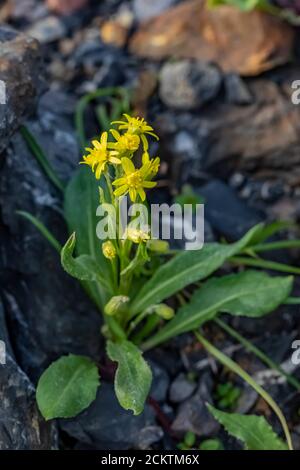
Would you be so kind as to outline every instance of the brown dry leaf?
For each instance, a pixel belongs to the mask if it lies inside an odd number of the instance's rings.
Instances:
[[[228,6],[224,6],[213,9],[206,9],[204,0],[189,0],[168,10],[161,15],[142,24],[131,40],[130,47],[131,52],[139,56],[160,60],[167,57],[186,58],[194,58],[218,63],[224,71],[236,72],[245,76],[255,75],[288,61],[290,57],[294,36],[294,32],[291,26],[268,14],[258,11],[242,12],[235,8]]]

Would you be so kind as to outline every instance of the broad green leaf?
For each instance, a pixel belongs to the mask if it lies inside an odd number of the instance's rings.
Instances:
[[[97,224],[96,211],[99,204],[99,192],[98,188],[99,184],[90,169],[85,167],[85,165],[81,165],[69,183],[65,192],[64,209],[64,213],[69,229],[70,233],[76,232],[76,251],[77,255],[90,255],[97,263],[105,279],[110,275],[108,263],[102,253],[101,246],[101,242],[96,235],[96,226]],[[100,283],[84,281],[84,286],[89,294],[99,307],[103,307],[108,299]]]
[[[46,420],[57,418],[69,418],[75,416],[89,406],[95,398],[100,381],[97,367],[93,361],[87,357],[69,354],[71,355],[64,356],[52,363],[42,375],[39,380],[36,393],[37,403],[40,411]]]
[[[204,283],[201,288],[196,290],[189,303],[180,308],[174,318],[169,322],[155,335],[145,343],[145,348],[152,347],[177,335],[197,328],[207,321],[215,317],[218,312],[226,312],[231,314],[252,317],[259,317],[272,311],[287,299],[292,288],[293,281],[293,277],[289,276],[285,277],[272,277],[265,273],[259,271],[250,270],[239,273],[211,279]]]
[[[115,378],[115,390],[119,403],[124,409],[133,411],[134,415],[138,415],[143,411],[145,402],[150,389],[152,378],[151,369],[144,359],[140,350],[131,342],[125,340],[117,343],[114,343],[108,340],[107,347],[107,353],[111,360],[118,362],[118,367]]]
[[[100,281],[103,285],[108,286],[107,282],[103,276],[100,268],[96,261],[89,255],[81,255],[76,258],[73,257],[74,250],[76,241],[76,236],[74,232],[67,241],[62,249],[61,254],[61,264],[68,274],[77,279],[84,281]]]
[[[231,435],[242,441],[245,445],[246,450],[287,450],[287,446],[285,444],[276,434],[263,416],[247,415],[243,415],[235,413],[227,413],[219,410],[208,404],[207,405],[209,410],[216,420],[223,425],[227,432]]]
[[[215,243],[207,244],[200,250],[183,251],[157,270],[153,277],[146,283],[134,300],[131,309],[133,315],[144,310],[153,304],[158,303],[172,295],[186,286],[207,277],[220,267],[229,258],[233,256],[248,245],[257,231],[261,229],[260,224],[251,229],[242,239],[233,244],[221,244]]]

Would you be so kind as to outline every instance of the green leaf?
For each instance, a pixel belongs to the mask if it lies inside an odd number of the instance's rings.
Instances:
[[[251,242],[251,245],[255,245],[259,243],[261,243],[267,240],[275,234],[281,231],[291,227],[293,223],[289,221],[277,221],[263,226],[261,226],[261,230],[257,231]]]
[[[261,229],[261,224],[252,228],[242,239],[235,243],[226,245],[215,243],[207,244],[200,250],[184,251],[176,256],[157,270],[153,277],[145,284],[133,302],[131,310],[133,315],[144,310],[153,304],[159,303],[164,299],[169,297],[186,286],[207,277],[220,267],[229,258],[233,256],[248,245],[257,231]]]
[[[118,367],[115,378],[115,390],[119,403],[124,409],[133,411],[134,415],[138,415],[143,411],[145,402],[150,389],[152,379],[152,375],[150,367],[143,358],[141,351],[131,342],[125,340],[117,343],[114,343],[108,340],[107,347],[107,353],[111,360],[118,362]]]
[[[66,272],[75,278],[84,281],[100,281],[103,285],[108,286],[107,282],[103,276],[101,271],[96,261],[89,255],[81,255],[76,258],[73,257],[74,250],[76,241],[76,236],[74,232],[67,241],[61,251],[61,263]]]
[[[224,450],[224,448],[223,444],[220,440],[216,438],[217,439],[208,439],[203,441],[199,446],[199,450],[207,450],[211,451]]]
[[[40,411],[46,420],[57,418],[69,418],[75,416],[89,406],[95,398],[100,381],[97,367],[93,361],[87,357],[69,354],[71,355],[64,356],[52,363],[42,375],[39,380],[36,393],[37,403]]]
[[[235,413],[227,413],[219,410],[208,404],[207,405],[208,409],[217,421],[222,424],[228,433],[233,436],[242,441],[245,445],[246,450],[287,450],[287,446],[285,444],[275,433],[263,416],[247,415],[247,416]]]
[[[99,195],[98,184],[90,169],[82,165],[75,173],[68,185],[65,192],[64,209],[64,213],[69,229],[70,233],[76,232],[76,253],[79,255],[89,255],[98,265],[105,279],[109,279],[110,275],[110,268],[108,263],[102,253],[101,246],[102,242],[97,238],[96,231],[97,220],[96,211],[99,204]],[[84,286],[90,296],[101,309],[109,299],[100,283],[84,281]]]
[[[167,324],[155,335],[144,344],[145,349],[152,347],[177,335],[197,328],[207,321],[215,317],[218,312],[226,312],[231,314],[252,317],[259,317],[272,311],[287,299],[292,288],[293,280],[293,276],[281,277],[272,277],[265,273],[259,271],[249,270],[239,273],[211,279],[204,283],[201,288],[196,290],[189,303],[180,308],[174,318]]]

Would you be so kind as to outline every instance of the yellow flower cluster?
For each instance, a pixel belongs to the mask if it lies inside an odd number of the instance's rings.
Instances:
[[[114,191],[114,196],[119,197],[128,194],[134,203],[138,197],[144,202],[146,196],[145,189],[152,188],[158,183],[151,181],[158,172],[160,164],[160,158],[150,159],[148,151],[149,146],[147,136],[151,136],[158,140],[158,136],[153,132],[153,128],[142,118],[134,117],[124,114],[126,120],[117,121],[111,122],[118,125],[118,130],[112,129],[109,131],[116,142],[108,142],[108,133],[104,132],[101,136],[100,140],[92,140],[93,148],[86,148],[87,154],[80,163],[86,164],[90,166],[98,180],[107,170],[107,165],[111,164],[118,167],[117,173],[119,177],[113,181]],[[136,168],[132,160],[135,152],[139,150],[141,143],[143,148],[142,163],[141,168]]]

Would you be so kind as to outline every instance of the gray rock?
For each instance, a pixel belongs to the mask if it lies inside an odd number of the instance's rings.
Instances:
[[[27,30],[27,34],[38,40],[40,43],[45,44],[53,42],[58,40],[62,38],[66,35],[66,29],[64,24],[60,18],[55,16],[48,16],[39,20],[35,23]]]
[[[189,61],[186,60],[172,63],[167,63],[162,67],[160,79],[160,88],[159,92],[162,100],[166,105],[176,109],[189,110],[197,109],[215,97],[218,93],[221,85],[222,79],[221,73],[217,67],[213,65],[196,61]]]
[[[180,403],[184,401],[191,396],[194,391],[195,391],[196,385],[195,383],[187,379],[185,375],[181,372],[175,379],[170,386],[169,395],[170,400],[174,403]]]
[[[138,446],[140,442],[141,432],[154,424],[154,416],[150,407],[146,405],[144,412],[138,416],[134,416],[131,411],[125,411],[119,404],[116,398],[113,385],[102,382],[97,395],[96,399],[89,408],[75,418],[71,419],[60,420],[60,427],[71,436],[88,445],[91,445],[100,449],[111,450],[115,449],[120,450],[126,449]]]
[[[220,427],[219,423],[214,419],[207,409],[206,402],[212,403],[212,398],[211,394],[212,390],[212,382],[209,374],[203,374],[199,388],[194,395],[179,406],[176,417],[172,424],[172,429],[176,432],[183,434],[188,431],[194,432],[197,436],[204,437],[214,436],[218,431]]]
[[[26,116],[30,114],[34,108],[35,100],[45,86],[42,73],[41,52],[37,41],[6,26],[2,25],[0,28],[0,154],[7,145],[11,137],[20,125]]]
[[[239,239],[244,233],[263,219],[260,213],[253,209],[247,206],[245,202],[238,197],[234,190],[221,181],[219,180],[213,180],[204,186],[198,189],[199,194],[204,197],[205,203],[205,216],[213,228],[221,234],[232,240]]]
[[[159,402],[165,402],[170,380],[168,374],[165,369],[164,369],[157,364],[151,361],[148,361],[151,367],[153,378],[150,394],[153,399]]]
[[[0,424],[0,450],[49,450],[57,448],[55,425],[49,422],[47,423],[40,415],[37,409],[35,398],[35,390],[28,378],[17,365],[11,357],[7,353],[5,365],[0,365],[0,399],[1,403]]]
[[[175,3],[175,0],[133,0],[133,8],[136,18],[140,21],[144,21],[158,15],[170,7]]]
[[[251,93],[246,84],[240,76],[234,73],[230,73],[225,75],[224,80],[225,90],[227,101],[230,103],[238,105],[248,105],[254,102],[254,98]]]

